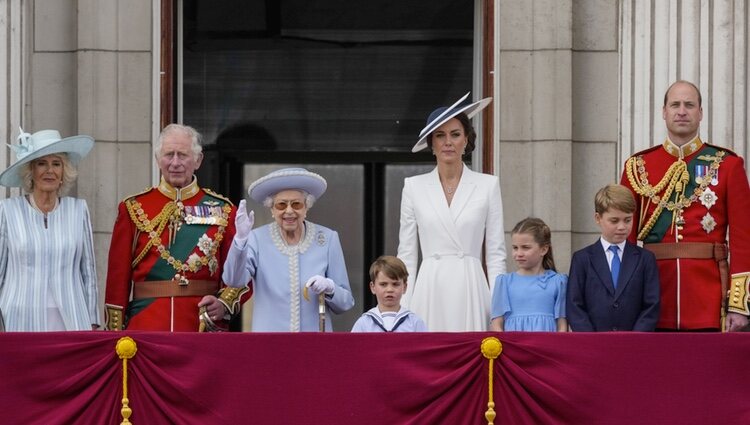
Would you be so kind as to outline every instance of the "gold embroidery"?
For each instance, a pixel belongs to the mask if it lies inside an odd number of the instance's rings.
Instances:
[[[195,253],[191,254],[186,263],[174,258],[162,242],[161,236],[166,226],[170,225],[170,245],[181,223],[182,207],[182,202],[169,202],[155,218],[149,219],[139,202],[134,199],[130,199],[126,201],[127,209],[138,230],[149,235],[149,241],[133,262],[131,266],[135,267],[145,256],[152,246],[156,248],[162,259],[166,260],[178,273],[195,272],[204,266],[216,263],[215,255],[222,241],[226,226],[220,224],[213,239],[204,234],[200,241],[201,247],[200,251],[206,255]],[[227,223],[231,208],[230,204],[225,204],[222,208],[222,222]],[[210,268],[215,270],[215,266]]]
[[[673,223],[682,224],[682,211],[689,206],[702,195],[708,185],[715,176],[720,165],[725,155],[725,151],[718,151],[709,168],[708,174],[690,196],[686,197],[684,191],[689,180],[689,174],[686,163],[680,158],[671,165],[661,180],[653,187],[649,182],[645,161],[642,156],[632,157],[627,160],[625,168],[628,180],[631,186],[637,194],[655,204],[656,207],[648,220],[644,222],[647,206],[642,204],[637,239],[644,240],[653,227],[664,208],[673,212]],[[669,201],[674,196],[675,201]]]
[[[732,274],[731,285],[728,291],[728,311],[738,313],[745,315],[750,315],[750,310],[748,307],[748,300],[750,293],[748,286],[750,283],[750,273],[741,273],[733,275]]]

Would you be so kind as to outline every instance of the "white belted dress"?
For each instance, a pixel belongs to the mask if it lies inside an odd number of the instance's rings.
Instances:
[[[482,331],[488,329],[491,297],[488,282],[494,282],[496,276],[506,271],[502,200],[498,177],[474,172],[464,165],[462,176],[450,206],[443,191],[436,167],[432,172],[405,179],[401,204],[398,256],[406,264],[409,274],[407,291],[402,301],[403,306],[411,310],[425,321],[430,331]],[[487,274],[482,265],[482,250],[484,242]],[[417,268],[420,246],[422,257],[422,263]]]

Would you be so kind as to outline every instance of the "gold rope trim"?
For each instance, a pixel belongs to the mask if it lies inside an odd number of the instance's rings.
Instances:
[[[216,254],[221,244],[231,210],[231,205],[225,203],[222,209],[222,220],[212,241],[209,237],[206,241],[198,241],[207,245],[200,250],[207,254],[202,256],[196,253],[188,259],[185,263],[173,257],[168,249],[162,244],[161,236],[168,222],[170,227],[170,245],[179,228],[182,215],[182,205],[171,202],[167,203],[160,213],[154,219],[149,220],[140,203],[135,200],[127,200],[126,206],[129,213],[138,230],[147,233],[149,237],[149,241],[137,257],[133,261],[130,267],[134,267],[142,260],[152,247],[156,247],[161,257],[179,273],[196,272],[201,268],[208,265],[214,268],[210,263],[216,263]]]
[[[725,151],[718,151],[715,156],[708,157],[699,159],[711,161],[707,175],[703,177],[690,196],[686,197],[684,192],[690,179],[690,175],[685,162],[681,158],[671,165],[660,181],[653,187],[649,182],[645,161],[642,156],[632,157],[627,160],[625,168],[628,181],[635,192],[642,197],[642,201],[637,240],[644,240],[655,224],[664,208],[673,212],[673,223],[682,221],[682,211],[688,207],[702,195],[708,185],[716,175],[718,169],[725,156]],[[656,206],[648,221],[644,221],[647,207],[643,202],[645,197]],[[674,201],[669,201],[675,191],[677,192]],[[664,190],[663,194],[659,195]]]
[[[127,390],[127,360],[134,357],[137,351],[137,346],[134,340],[129,337],[121,337],[116,344],[116,352],[119,358],[123,361],[122,365],[123,375],[123,393],[121,414],[123,418],[121,425],[131,424],[129,418],[133,412],[129,406],[129,402]]]
[[[178,209],[176,203],[172,202],[167,203],[159,214],[154,219],[149,220],[139,202],[132,199],[125,202],[126,206],[132,221],[138,230],[151,235],[155,227],[158,227],[155,233],[161,235],[170,219]],[[145,256],[153,245],[155,241],[152,236],[146,245],[133,261],[130,267],[135,267]]]
[[[487,406],[489,407],[485,413],[485,417],[487,420],[488,425],[494,425],[494,420],[496,416],[493,389],[493,379],[494,375],[493,370],[494,361],[502,352],[502,343],[495,337],[487,337],[482,340],[481,347],[481,352],[483,356],[489,360],[489,377],[488,375],[489,384],[488,388],[489,396]]]

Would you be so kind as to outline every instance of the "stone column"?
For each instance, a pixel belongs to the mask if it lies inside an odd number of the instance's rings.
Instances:
[[[663,96],[670,83],[681,78],[696,84],[702,91],[704,116],[700,132],[702,138],[711,143],[730,148],[745,158],[750,150],[747,138],[748,88],[748,3],[742,0],[688,1],[622,0],[620,4],[621,61],[620,68],[621,79],[620,94],[622,100],[620,113],[621,125],[621,161],[631,154],[662,142],[667,135],[662,116]]]
[[[28,45],[30,41],[29,31],[31,27],[27,22],[29,15],[29,3],[21,0],[1,0],[0,5],[0,146],[0,169],[3,170],[14,161],[15,157],[11,151],[3,145],[14,143],[19,133],[19,126],[24,124],[25,86],[28,80],[26,73],[28,65]],[[0,187],[0,199],[19,194],[19,190]]]
[[[618,181],[621,165],[617,157],[618,137],[618,69],[619,61],[617,24],[618,20],[618,4],[616,0],[580,0],[573,3],[573,79],[572,101],[573,107],[572,120],[573,138],[571,202],[572,220],[572,251],[578,250],[596,241],[600,234],[600,230],[594,221],[594,195],[601,187]]]
[[[87,200],[91,211],[97,260],[97,270],[103,296],[107,267],[107,255],[118,202],[126,196],[139,192],[152,184],[152,86],[155,77],[152,70],[153,50],[152,43],[153,29],[151,0],[77,0],[77,6],[77,48],[75,55],[77,72],[73,80],[78,89],[73,98],[77,107],[71,109],[76,113],[78,132],[93,136],[96,141],[94,150],[82,163],[79,170],[78,196]]]
[[[562,270],[568,270],[571,242],[572,129],[572,58],[572,16],[573,2],[569,0],[545,0],[523,1],[499,0],[496,9],[496,18],[499,22],[498,51],[499,70],[496,83],[499,94],[496,105],[499,117],[498,139],[499,173],[503,194],[506,233],[518,222],[528,216],[536,216],[542,219],[551,227],[557,265]],[[508,247],[510,271],[514,269],[510,255],[509,237]]]

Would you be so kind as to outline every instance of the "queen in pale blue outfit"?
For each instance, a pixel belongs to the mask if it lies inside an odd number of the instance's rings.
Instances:
[[[269,208],[274,219],[272,223],[251,230],[253,222],[253,213],[248,214],[244,199],[240,203],[235,221],[237,230],[224,266],[223,281],[230,286],[242,286],[252,279],[253,298],[252,331],[278,332],[319,331],[320,313],[324,313],[326,331],[332,331],[331,316],[349,310],[354,304],[342,249],[337,232],[306,220],[307,211],[325,191],[327,184],[321,176],[300,168],[288,168],[275,171],[253,182],[248,189],[249,197]],[[323,304],[319,303],[319,294],[322,294]]]
[[[0,184],[9,187],[22,187],[27,194],[0,201],[0,309],[7,331],[42,331],[89,330],[99,327],[98,291],[91,224],[85,200],[61,196],[74,180],[77,174],[74,167],[93,147],[94,141],[90,136],[75,136],[63,139],[56,130],[43,130],[31,135],[22,131],[17,145],[12,146],[16,152],[17,161],[0,175]]]
[[[555,332],[557,328],[557,319],[565,317],[565,307],[567,276],[551,270],[546,270],[540,275],[522,275],[515,272],[501,275],[496,278],[492,301],[491,318],[504,317],[504,331],[544,331]]]

